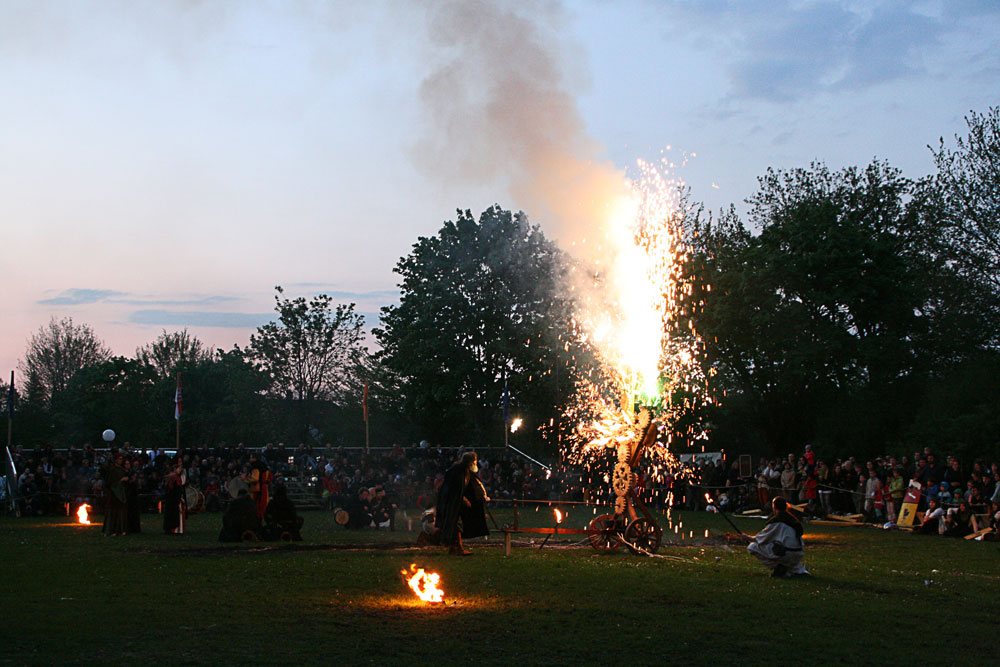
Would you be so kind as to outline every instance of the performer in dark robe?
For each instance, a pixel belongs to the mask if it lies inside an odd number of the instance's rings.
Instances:
[[[251,461],[250,466],[248,482],[250,495],[256,505],[258,518],[263,519],[269,500],[269,490],[270,484],[273,480],[273,476],[266,465],[255,451],[250,457]]]
[[[298,516],[293,502],[288,498],[286,487],[282,485],[276,485],[272,499],[269,502],[265,514],[266,526],[264,531],[266,539],[272,540],[283,539],[290,539],[296,541],[301,541],[301,528],[304,522],[303,518]]]
[[[240,489],[238,497],[231,502],[223,516],[223,525],[218,539],[223,542],[239,542],[245,539],[252,541],[257,541],[262,533],[261,523],[256,511],[256,505],[246,490]]]
[[[125,535],[127,526],[127,499],[125,485],[128,479],[127,474],[123,466],[123,455],[114,451],[102,470],[105,498],[105,514],[103,528],[104,535],[109,536]]]
[[[163,526],[165,534],[183,534],[183,528],[185,516],[184,499],[185,490],[183,468],[182,464],[178,463],[176,467],[163,479],[164,491],[162,511],[164,517]]]
[[[489,535],[485,514],[485,503],[490,500],[478,475],[478,464],[477,455],[473,452],[467,452],[447,470],[438,492],[435,525],[440,531],[441,543],[449,545],[449,553],[467,555],[471,553],[463,548],[462,539]]]

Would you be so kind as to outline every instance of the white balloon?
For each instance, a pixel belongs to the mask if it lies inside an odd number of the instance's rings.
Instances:
[[[102,433],[103,440],[110,443],[115,439],[115,433],[112,429],[107,429]]]

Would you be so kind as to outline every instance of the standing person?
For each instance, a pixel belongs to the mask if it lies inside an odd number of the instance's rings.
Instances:
[[[123,463],[123,455],[117,451],[113,451],[102,471],[105,496],[105,518],[103,526],[103,532],[105,536],[117,536],[126,534],[127,510],[127,499],[125,485],[129,479]]]
[[[256,504],[258,517],[263,521],[269,499],[269,491],[270,485],[273,480],[273,476],[268,467],[261,459],[257,452],[252,452],[250,456],[250,466],[248,483],[250,495]]]
[[[141,508],[139,498],[139,490],[138,473],[139,463],[136,458],[126,462],[126,467],[127,481],[125,484],[126,506],[126,533],[133,534],[141,533]]]
[[[183,534],[185,514],[184,501],[185,485],[183,463],[178,459],[175,466],[164,479],[163,484],[164,491],[163,502],[163,526],[165,534]]]
[[[796,501],[795,495],[795,491],[797,480],[797,476],[790,463],[785,463],[780,478],[782,498],[783,497],[790,502]]]
[[[485,503],[490,500],[478,475],[478,458],[474,452],[467,452],[447,470],[438,493],[435,521],[435,526],[440,530],[441,541],[449,546],[449,553],[467,555],[471,553],[463,548],[462,539],[489,535],[489,531],[485,516]]]
[[[803,564],[803,526],[788,510],[788,503],[784,498],[778,497],[773,500],[773,514],[762,531],[757,534],[748,546],[748,551],[767,567],[772,570],[772,576],[779,577],[794,575],[810,576]]]

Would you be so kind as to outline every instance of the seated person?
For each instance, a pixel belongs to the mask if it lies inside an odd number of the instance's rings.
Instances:
[[[949,505],[952,501],[952,495],[949,489],[949,483],[945,481],[942,481],[939,486],[939,490],[937,495],[940,505]]]
[[[949,510],[945,518],[945,535],[955,537],[963,537],[977,531],[977,524],[975,514],[971,508],[969,502],[964,499],[960,501],[958,508]]]
[[[371,502],[368,489],[364,488],[359,491],[357,499],[351,503],[348,509],[350,519],[346,527],[357,529],[369,527],[372,525],[373,521],[371,513]]]
[[[943,525],[944,523],[945,511],[940,505],[938,497],[928,499],[928,508],[920,525],[914,529],[914,534],[933,535],[937,535],[942,533],[944,529]]]
[[[772,571],[772,576],[777,577],[795,575],[810,576],[803,564],[803,552],[804,544],[802,540],[803,529],[801,524],[788,510],[787,500],[780,496],[775,498],[772,503],[774,513],[763,530],[756,535],[748,546],[748,551]]]
[[[281,539],[286,533],[292,540],[301,541],[301,528],[304,522],[304,518],[298,516],[294,504],[288,497],[286,488],[283,484],[275,487],[273,496],[269,502],[265,511],[265,517],[266,525],[264,533],[265,539],[274,540]]]
[[[991,503],[989,514],[989,527],[991,531],[983,536],[983,541],[1000,541],[1000,502],[995,501]]]
[[[241,489],[236,499],[232,501],[223,516],[223,526],[219,536],[219,540],[225,542],[255,541],[259,539],[262,533],[261,521],[258,516],[256,503],[246,489]]]

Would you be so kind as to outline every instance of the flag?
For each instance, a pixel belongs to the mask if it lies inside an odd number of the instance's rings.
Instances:
[[[175,407],[175,412],[174,414],[175,420],[179,420],[182,412],[182,399],[181,378],[181,374],[177,373],[177,382],[174,399]]]
[[[365,422],[368,423],[368,399],[369,389],[367,381],[364,386],[363,399],[363,417]]]
[[[510,421],[509,406],[509,393],[507,381],[505,380],[504,390],[503,397],[503,417],[505,425],[508,425]]]

